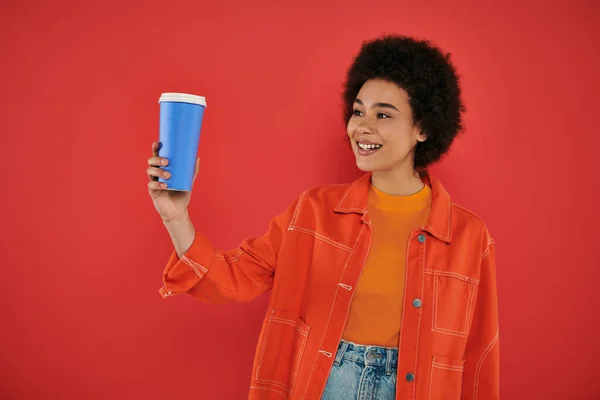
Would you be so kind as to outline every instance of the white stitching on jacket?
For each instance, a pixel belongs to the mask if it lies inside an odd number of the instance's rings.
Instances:
[[[499,335],[499,330],[497,330],[496,334],[491,343],[487,347],[482,354],[477,364],[475,374],[474,385],[473,400],[477,400],[478,391],[479,375],[485,359],[490,352],[498,341]]]
[[[440,369],[446,369],[448,370],[461,372],[464,371],[464,367],[462,366],[457,366],[445,364],[438,363],[434,361],[432,364],[432,366],[433,366]]]
[[[302,201],[306,193],[307,192],[303,192],[299,198],[292,219],[290,223],[290,226],[293,226],[296,222],[296,220],[299,214],[300,208],[302,204]]]
[[[479,280],[463,275],[454,272],[435,270],[426,269],[425,271],[427,274],[436,275],[451,276],[469,283],[478,284],[479,284]]]
[[[242,254],[243,254],[243,251],[240,249],[232,258],[228,259],[221,253],[215,253],[215,256],[225,261],[226,265],[229,266],[235,262],[237,262]]]
[[[314,231],[308,229],[302,228],[296,226],[290,225],[288,230],[307,234],[312,235],[317,238],[335,247],[337,247],[350,253],[352,250],[351,248],[345,245],[328,238]]]
[[[202,265],[190,259],[184,255],[182,255],[180,259],[189,266],[191,267],[194,272],[199,278],[203,278],[204,276],[208,271],[208,269]]]

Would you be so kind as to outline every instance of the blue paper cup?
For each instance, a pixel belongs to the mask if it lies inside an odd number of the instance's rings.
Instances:
[[[160,140],[159,156],[169,159],[169,164],[163,168],[171,173],[171,177],[167,179],[159,178],[160,182],[167,183],[167,190],[191,191],[197,156],[203,116],[206,105],[206,97],[182,93],[163,93],[159,99],[160,109],[159,142]]]

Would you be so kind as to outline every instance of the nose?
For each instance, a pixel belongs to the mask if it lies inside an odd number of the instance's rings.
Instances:
[[[357,125],[356,129],[356,133],[361,134],[371,134],[375,131],[374,130],[372,126],[368,121],[363,120]]]

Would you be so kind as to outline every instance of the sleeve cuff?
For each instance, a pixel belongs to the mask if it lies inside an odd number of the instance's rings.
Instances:
[[[164,298],[177,294],[183,293],[194,287],[207,273],[215,255],[214,249],[209,241],[197,232],[194,241],[186,253],[179,258],[174,250],[168,261],[163,273],[163,285],[159,291],[160,295]]]

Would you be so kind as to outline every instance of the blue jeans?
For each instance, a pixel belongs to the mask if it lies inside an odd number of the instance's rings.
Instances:
[[[395,400],[395,395],[397,366],[398,358],[398,349],[373,346],[358,345],[342,340],[339,344],[334,363],[329,375],[323,395],[321,400]]]

